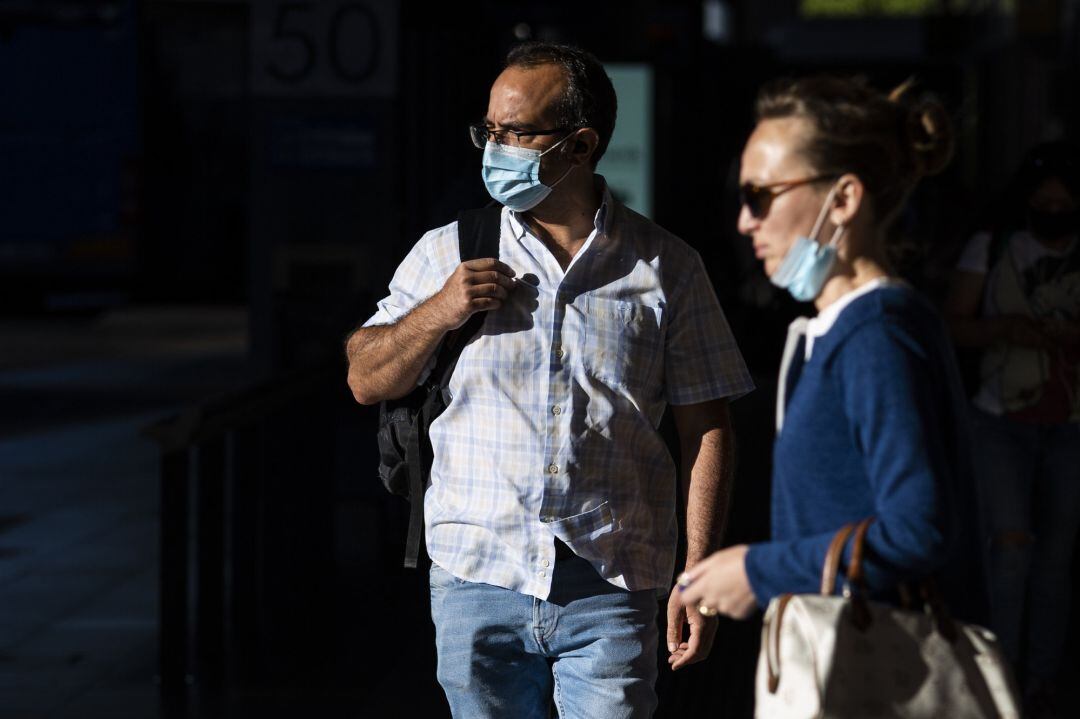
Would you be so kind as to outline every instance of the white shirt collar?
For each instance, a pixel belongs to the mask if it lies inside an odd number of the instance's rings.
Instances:
[[[881,287],[892,286],[903,284],[902,280],[886,277],[881,277],[869,281],[857,288],[843,295],[824,309],[815,317],[809,319],[806,324],[805,331],[806,335],[804,360],[808,362],[811,358],[815,339],[822,337],[832,328],[842,311],[855,300],[864,295]]]
[[[805,338],[804,362],[810,360],[815,339],[824,336],[832,327],[843,310],[856,299],[878,288],[905,284],[900,280],[884,277],[875,279],[843,295],[813,318],[799,317],[792,321],[789,325],[780,367],[775,415],[775,423],[777,434],[781,431],[783,426],[786,406],[787,379],[800,336]]]
[[[594,217],[594,227],[597,235],[605,235],[609,233],[613,214],[611,210],[614,200],[604,176],[596,175],[596,179],[601,189],[601,203]],[[515,238],[520,241],[525,236],[526,228],[520,217],[520,213],[510,210],[508,214],[511,228]]]

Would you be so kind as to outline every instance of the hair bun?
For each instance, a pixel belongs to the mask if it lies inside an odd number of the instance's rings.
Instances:
[[[935,175],[944,169],[952,158],[954,149],[954,135],[951,121],[945,108],[940,102],[925,93],[914,97],[914,78],[910,78],[889,93],[889,100],[895,104],[902,117],[905,142],[909,150],[918,176]]]

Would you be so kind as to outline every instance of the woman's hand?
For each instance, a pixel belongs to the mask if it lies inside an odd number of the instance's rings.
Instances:
[[[757,603],[745,570],[744,559],[749,549],[748,545],[737,545],[716,552],[679,576],[680,600],[685,606],[694,608],[706,614],[718,613],[737,619],[747,618],[755,610]]]

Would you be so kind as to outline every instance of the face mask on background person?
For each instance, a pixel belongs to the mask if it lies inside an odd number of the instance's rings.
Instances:
[[[820,293],[836,262],[836,246],[844,229],[842,225],[837,227],[828,245],[820,245],[817,239],[838,187],[834,186],[829,192],[809,236],[798,236],[769,280],[776,286],[787,290],[795,299],[805,302],[814,300]]]
[[[489,140],[484,148],[482,174],[485,187],[493,199],[514,211],[522,212],[530,210],[544,200],[559,183],[574,169],[572,165],[556,181],[549,186],[542,183],[539,178],[542,157],[560,146],[570,138],[569,134],[561,140],[543,151],[499,144]]]
[[[1076,233],[1080,220],[1080,214],[1077,210],[1053,211],[1036,210],[1029,208],[1027,212],[1028,224],[1032,233],[1042,239],[1051,241],[1065,238]]]

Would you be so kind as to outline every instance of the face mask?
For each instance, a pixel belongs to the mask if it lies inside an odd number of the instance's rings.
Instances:
[[[843,231],[843,226],[838,226],[828,245],[820,245],[816,240],[828,211],[837,188],[835,187],[829,192],[809,237],[799,235],[770,279],[775,286],[788,290],[796,300],[805,302],[814,300],[820,293],[825,282],[830,275],[836,260],[836,245]]]
[[[539,178],[542,155],[558,147],[570,137],[569,135],[545,151],[502,145],[489,141],[484,149],[482,175],[484,183],[491,197],[512,210],[522,212],[530,210],[548,197],[554,187],[573,170],[573,165],[551,186],[544,185]]]
[[[1051,212],[1028,209],[1028,221],[1031,232],[1037,236],[1046,240],[1055,240],[1073,234],[1077,229],[1080,214],[1076,210]]]

